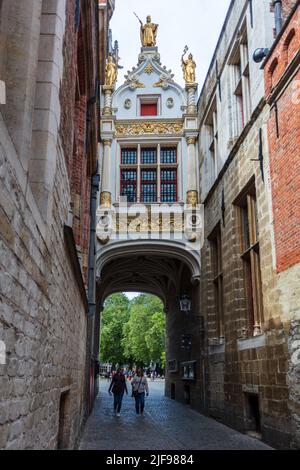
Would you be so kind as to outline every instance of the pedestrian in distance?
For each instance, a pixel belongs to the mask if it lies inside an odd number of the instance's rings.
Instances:
[[[143,370],[139,369],[138,369],[136,374],[132,380],[131,384],[132,386],[132,395],[135,399],[135,403],[136,413],[138,415],[143,415],[145,404],[145,395],[149,396],[149,391],[147,378],[144,375]]]
[[[114,411],[115,415],[119,417],[122,405],[123,396],[125,391],[128,396],[128,394],[126,379],[121,368],[118,368],[116,373],[113,375],[109,389],[109,393],[114,395]]]

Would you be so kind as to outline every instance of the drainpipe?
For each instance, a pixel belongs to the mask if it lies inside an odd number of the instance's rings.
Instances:
[[[93,317],[95,313],[96,309],[95,296],[95,258],[96,252],[95,248],[96,242],[96,221],[97,199],[97,194],[99,190],[100,179],[100,175],[98,173],[92,176],[91,185],[91,193],[90,216],[90,243],[89,252],[88,275],[88,302],[89,306],[88,315],[89,317]]]
[[[281,31],[283,25],[282,10],[282,0],[274,0],[273,3],[273,4],[275,8],[275,25],[276,35],[278,35]]]

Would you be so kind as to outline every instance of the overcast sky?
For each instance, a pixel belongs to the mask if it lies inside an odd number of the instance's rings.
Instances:
[[[157,43],[161,57],[162,64],[173,71],[175,80],[183,86],[183,80],[181,66],[181,56],[185,45],[188,45],[196,60],[197,66],[197,80],[201,88],[207,72],[229,5],[231,0],[116,0],[116,8],[111,23],[113,39],[119,41],[121,64],[125,67],[120,71],[118,85],[124,83],[124,74],[133,67],[137,65],[141,45],[140,40],[140,30],[139,22],[133,14],[134,10],[144,23],[147,15],[151,13],[153,22],[159,24],[158,39]]]

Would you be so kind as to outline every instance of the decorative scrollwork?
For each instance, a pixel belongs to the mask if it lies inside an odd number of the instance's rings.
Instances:
[[[178,135],[182,134],[183,130],[183,124],[181,120],[176,122],[172,121],[144,121],[140,122],[134,121],[136,122],[120,122],[116,124],[116,133],[117,137],[128,136],[133,136],[154,134],[159,135]]]

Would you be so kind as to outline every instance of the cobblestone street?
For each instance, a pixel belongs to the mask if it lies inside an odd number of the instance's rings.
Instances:
[[[205,417],[188,407],[167,398],[163,396],[164,381],[150,382],[150,395],[146,400],[145,416],[135,416],[134,399],[129,395],[124,397],[121,417],[114,417],[113,412],[113,399],[107,392],[109,384],[106,380],[101,380],[100,393],[96,401],[94,410],[87,423],[80,447],[81,450],[214,450],[267,450],[271,448],[259,441],[231,429],[209,418]]]

